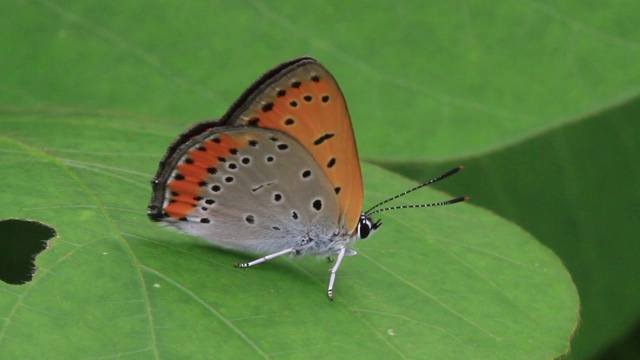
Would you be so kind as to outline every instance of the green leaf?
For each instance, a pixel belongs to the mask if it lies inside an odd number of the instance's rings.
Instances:
[[[640,194],[637,190],[640,171],[637,160],[640,155],[640,100],[630,102],[554,130],[502,151],[475,159],[464,160],[466,173],[457,180],[438,184],[441,188],[451,192],[469,191],[474,203],[490,209],[520,225],[557,253],[571,272],[581,295],[581,326],[572,347],[572,358],[593,358],[635,325],[640,311],[640,284],[636,279],[640,266],[638,261],[640,224],[637,219]],[[424,178],[445,165],[394,165],[394,169],[417,178]],[[616,354],[613,348],[601,358],[636,358],[638,353]],[[630,345],[637,343],[632,332]]]
[[[21,287],[0,287],[0,354],[43,356],[38,351],[51,349],[47,357],[79,351],[88,357],[106,354],[136,357],[204,357],[208,352],[236,354],[298,357],[302,354],[373,355],[449,357],[505,357],[548,358],[564,353],[576,321],[577,298],[559,261],[516,228],[467,204],[428,211],[388,213],[379,235],[357,247],[361,255],[346,260],[338,278],[334,305],[323,299],[328,265],[312,259],[280,260],[241,272],[228,265],[249,256],[217,250],[192,238],[156,229],[143,215],[149,192],[148,180],[168,142],[194,121],[218,117],[257,76],[277,63],[305,54],[315,56],[333,72],[347,96],[362,158],[402,166],[409,160],[424,165],[470,157],[466,171],[449,182],[466,184],[457,194],[471,194],[475,203],[487,206],[485,187],[497,189],[507,205],[492,208],[536,235],[561,255],[583,290],[587,319],[573,347],[576,357],[592,355],[625,330],[638,313],[636,300],[637,286],[618,257],[637,253],[628,244],[612,250],[617,241],[591,242],[582,250],[579,240],[602,232],[589,231],[558,247],[562,232],[549,241],[551,229],[567,230],[553,217],[527,203],[510,201],[523,183],[532,186],[554,176],[538,177],[524,166],[514,177],[497,176],[511,172],[477,172],[478,165],[540,134],[545,135],[637,96],[640,73],[636,1],[586,4],[575,0],[557,3],[532,2],[418,3],[394,2],[366,4],[354,1],[296,2],[165,2],[2,1],[0,12],[0,160],[10,171],[0,172],[0,217],[22,217],[46,222],[57,229],[61,237],[38,258],[39,271],[34,282]],[[600,223],[596,212],[586,214],[576,197],[601,193],[590,172],[576,172],[555,188],[557,210],[580,227]],[[475,255],[469,244],[487,240],[480,249],[498,254],[530,251],[521,262],[554,268],[544,280],[525,270],[512,277],[548,284],[544,305],[525,283],[509,283],[506,272],[494,273],[499,257]],[[367,205],[412,185],[378,169],[365,167]],[[498,337],[496,341],[452,320],[416,290],[404,297],[410,284],[464,308],[461,313]],[[522,304],[520,296],[532,297],[522,308],[540,310],[564,301],[553,321],[524,325],[513,304]],[[568,155],[565,169],[581,149],[554,152],[516,151],[510,166]],[[633,145],[614,146],[617,136],[599,142],[614,159],[621,148],[632,169],[637,169]],[[405,337],[370,311],[377,306],[382,314],[408,313],[401,320],[403,329],[418,329]],[[499,312],[487,299],[491,281],[506,288]],[[606,221],[624,234],[624,244],[631,243],[634,222]],[[434,201],[443,197],[426,190],[409,202]],[[622,208],[634,214],[634,196],[624,199]],[[575,266],[573,246],[588,255]],[[417,178],[431,177],[448,168],[437,166]],[[38,328],[38,346],[15,348],[32,340]],[[265,316],[251,319],[236,311],[243,304],[247,313]],[[463,270],[464,263],[479,271],[476,279]],[[637,193],[625,182],[614,194],[625,192]],[[301,315],[308,304],[317,306],[308,318]],[[280,334],[271,329],[285,323],[290,326]],[[522,350],[525,331],[532,349]],[[611,292],[621,299],[607,307]],[[590,271],[600,276],[589,286]],[[466,306],[478,294],[482,302]],[[472,236],[463,226],[476,225]],[[405,282],[383,269],[395,270]],[[545,330],[546,342],[535,335]],[[59,329],[72,329],[66,338]],[[598,169],[599,163],[579,168]],[[446,347],[459,340],[454,350]]]
[[[355,356],[464,358],[550,358],[565,352],[577,318],[578,299],[573,283],[558,258],[523,231],[485,211],[466,204],[421,211],[395,211],[383,213],[384,225],[373,238],[356,245],[359,255],[345,260],[338,274],[335,302],[328,301],[325,294],[330,264],[322,259],[278,259],[251,269],[236,269],[231,264],[252,259],[252,255],[223,251],[192,237],[164,230],[146,219],[145,208],[150,193],[149,178],[170,137],[139,131],[120,119],[59,116],[47,119],[37,116],[3,117],[0,144],[0,161],[15,171],[3,180],[2,203],[15,205],[0,209],[0,217],[34,218],[52,225],[60,236],[37,260],[38,270],[32,282],[19,287],[1,284],[0,357],[55,358],[131,356],[136,358],[318,356],[340,357]],[[364,168],[369,205],[412,186],[410,182],[367,164]],[[413,195],[411,201],[426,202],[446,198],[432,190]]]

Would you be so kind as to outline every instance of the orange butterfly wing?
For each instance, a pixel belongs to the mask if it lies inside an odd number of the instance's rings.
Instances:
[[[356,229],[362,208],[363,194],[363,185],[356,145],[350,118],[345,99],[336,81],[326,68],[312,58],[302,57],[283,64],[273,69],[261,77],[240,97],[223,118],[222,122],[229,126],[255,126],[279,130],[298,140],[312,155],[332,184],[339,200],[340,210],[340,218],[347,229],[353,233]]]

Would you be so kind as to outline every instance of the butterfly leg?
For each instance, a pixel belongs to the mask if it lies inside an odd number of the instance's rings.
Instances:
[[[288,254],[293,253],[296,251],[294,248],[289,248],[276,253],[270,254],[247,263],[237,263],[236,262],[235,267],[244,268],[250,267],[267,261],[280,256]]]
[[[331,274],[329,282],[328,291],[327,293],[330,300],[333,300],[333,287],[335,280],[337,271],[347,251],[347,247],[342,247],[339,252],[335,264],[331,270]]]

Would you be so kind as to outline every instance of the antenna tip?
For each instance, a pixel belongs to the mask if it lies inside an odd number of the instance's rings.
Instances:
[[[458,170],[462,170],[464,167],[465,166],[462,165],[458,166]]]
[[[470,199],[470,197],[468,196],[464,196],[463,199],[463,201],[466,201]]]

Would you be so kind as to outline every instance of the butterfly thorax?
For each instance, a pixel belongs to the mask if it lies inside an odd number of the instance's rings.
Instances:
[[[350,245],[361,239],[365,239],[372,235],[382,224],[380,220],[374,222],[368,214],[362,213],[360,216],[357,227],[354,231],[349,231],[342,227],[340,231],[328,235],[319,233],[315,235],[307,234],[303,236],[299,244],[296,248],[296,254],[302,255],[309,254],[321,256],[330,256],[336,253],[342,248]],[[349,255],[355,254],[353,250],[349,250]]]
[[[333,256],[342,248],[348,246],[358,240],[360,238],[355,234],[350,235],[347,231],[342,231],[331,234],[305,234],[294,246],[296,255],[306,255],[329,256]]]

